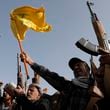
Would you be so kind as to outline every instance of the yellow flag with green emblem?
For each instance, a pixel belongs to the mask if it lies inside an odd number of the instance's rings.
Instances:
[[[17,8],[11,11],[10,16],[11,17],[10,22],[12,23],[10,23],[12,31],[14,35],[17,39],[21,41],[24,40],[26,31],[28,30],[26,29],[31,29],[37,32],[47,32],[51,31],[52,27],[52,26],[48,24],[45,20],[46,19],[45,16],[45,9],[43,7],[37,8],[36,8],[29,6],[23,6],[18,8]]]

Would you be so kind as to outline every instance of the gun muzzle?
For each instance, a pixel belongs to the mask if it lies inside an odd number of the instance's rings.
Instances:
[[[99,55],[98,48],[98,46],[93,44],[87,40],[86,40],[83,38],[82,38],[74,44],[76,45],[76,46],[87,53],[92,55],[97,56]]]

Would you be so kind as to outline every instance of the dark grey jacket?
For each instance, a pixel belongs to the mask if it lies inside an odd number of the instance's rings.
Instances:
[[[61,105],[61,109],[59,110],[85,110],[85,108],[89,100],[90,96],[89,92],[88,91],[90,86],[88,85],[92,84],[89,82],[92,82],[88,80],[90,79],[84,79],[83,81],[83,77],[81,80],[75,80],[71,81],[67,80],[63,77],[59,76],[57,73],[53,72],[46,68],[42,66],[35,63],[30,67],[36,72],[43,78],[51,85],[57,90],[61,92],[62,94]]]

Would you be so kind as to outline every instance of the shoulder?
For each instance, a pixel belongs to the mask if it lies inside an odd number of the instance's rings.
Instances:
[[[40,101],[39,99],[40,105],[44,106],[45,108],[49,108],[51,102],[50,97],[51,96],[47,94],[43,94],[40,99]]]

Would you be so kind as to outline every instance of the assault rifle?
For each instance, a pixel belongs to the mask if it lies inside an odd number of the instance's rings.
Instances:
[[[106,35],[107,35],[101,22],[98,18],[96,14],[96,13],[93,12],[91,8],[91,4],[92,5],[94,4],[92,3],[88,1],[87,0],[87,5],[89,9],[91,16],[91,20],[93,27],[94,30],[96,35],[97,39],[99,45],[98,46],[91,43],[87,40],[86,40],[83,38],[82,38],[78,41],[76,42],[76,46],[83,50],[84,51],[92,55],[97,55],[95,56],[99,55],[102,55],[108,53],[110,53],[110,47],[109,40],[107,40]],[[104,81],[103,79],[104,83],[103,81],[104,88],[103,88],[104,90],[104,95],[105,93],[106,97],[110,97],[110,65],[106,64],[105,66],[104,64],[104,73],[103,71],[104,75]],[[93,71],[93,68],[92,69]]]
[[[21,66],[19,62],[19,54],[17,52],[17,87],[18,85],[21,86],[23,88],[24,87],[23,82],[23,77],[21,71]]]
[[[98,43],[99,45],[98,46],[93,44],[87,40],[86,40],[83,38],[82,38],[78,41],[76,42],[76,46],[86,52],[92,55],[96,55],[95,56],[105,53],[109,53],[110,51],[109,41],[107,40],[106,35],[107,35],[101,22],[98,18],[96,14],[96,13],[93,12],[91,8],[91,4],[92,5],[94,4],[92,3],[88,1],[87,0],[87,5],[89,9],[91,16],[91,20],[93,27],[94,30],[97,37]]]

